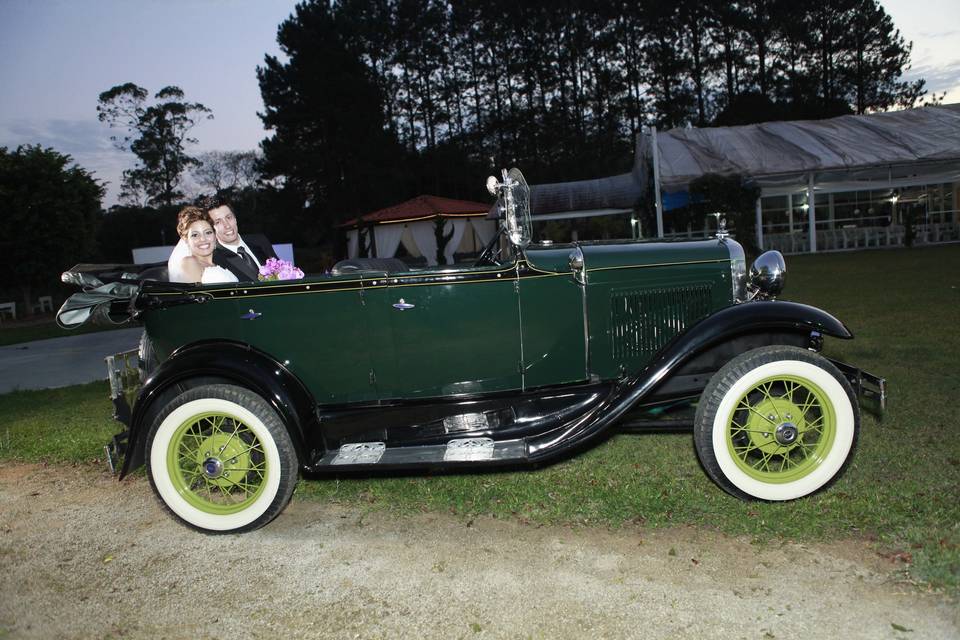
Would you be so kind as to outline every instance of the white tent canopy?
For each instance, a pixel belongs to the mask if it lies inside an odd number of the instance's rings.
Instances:
[[[804,245],[811,252],[817,251],[817,214],[814,195],[960,183],[960,103],[885,113],[843,116],[826,120],[775,122],[733,127],[675,129],[657,134],[655,129],[638,139],[637,166],[652,164],[658,216],[658,228],[662,229],[660,191],[686,191],[693,180],[708,174],[742,177],[760,187],[761,195],[756,204],[756,229],[758,246],[764,247],[764,223],[763,198],[786,196],[789,212],[791,197],[799,196],[805,200],[803,212],[807,218]],[[829,217],[833,218],[831,194]]]
[[[807,187],[811,173],[816,183],[861,181],[902,177],[905,171],[897,167],[910,167],[913,174],[921,164],[925,173],[956,174],[960,169],[960,104],[858,116],[850,115],[825,120],[774,122],[732,127],[675,129],[655,135],[659,157],[660,186],[666,190],[686,189],[690,182],[706,174],[739,175],[752,179],[763,188]],[[653,157],[650,148],[654,136],[645,134],[639,142],[641,157]]]

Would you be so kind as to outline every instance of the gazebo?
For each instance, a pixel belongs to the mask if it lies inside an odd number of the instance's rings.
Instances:
[[[421,195],[405,202],[363,215],[342,225],[347,229],[348,257],[352,259],[360,255],[360,240],[365,237],[366,254],[372,257],[383,258],[393,258],[401,244],[411,257],[424,257],[428,265],[437,265],[437,227],[442,224],[442,234],[451,237],[444,247],[443,256],[446,264],[453,264],[455,254],[477,252],[492,239],[496,229],[495,221],[485,219],[491,208],[490,204],[453,199],[430,195]],[[372,238],[367,230],[372,230]]]

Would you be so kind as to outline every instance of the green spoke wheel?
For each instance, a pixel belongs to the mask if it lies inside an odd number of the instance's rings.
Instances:
[[[191,417],[176,430],[168,447],[167,471],[176,489],[185,500],[195,507],[212,514],[226,514],[239,512],[248,507],[257,499],[266,486],[268,468],[264,446],[254,431],[235,416],[219,413],[210,413]]]
[[[157,415],[147,441],[149,478],[158,497],[171,512],[187,525],[208,532],[236,532],[254,529],[272,520],[290,500],[297,478],[298,461],[290,436],[277,415],[264,399],[249,390],[229,385],[206,385],[189,390],[170,401]]]
[[[813,352],[793,347],[775,346],[756,349],[736,357],[713,376],[704,391],[695,422],[695,444],[702,463],[710,476],[721,488],[739,497],[769,500],[789,500],[813,493],[827,486],[841,474],[852,456],[859,430],[859,411],[849,384],[832,363]]]
[[[836,434],[836,417],[831,403],[823,390],[808,380],[794,376],[779,376],[762,380],[746,392],[735,405],[728,419],[727,444],[730,455],[743,472],[760,481],[779,483],[795,480],[811,472],[825,459],[833,444]]]

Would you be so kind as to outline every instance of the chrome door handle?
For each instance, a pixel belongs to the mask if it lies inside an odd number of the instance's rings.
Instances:
[[[396,309],[403,311],[411,309],[415,307],[415,304],[406,303],[404,299],[400,298],[398,302],[391,305]]]

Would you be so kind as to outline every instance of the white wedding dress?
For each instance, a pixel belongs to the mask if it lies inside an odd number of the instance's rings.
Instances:
[[[205,284],[232,283],[238,282],[238,278],[230,271],[217,265],[205,268],[202,274],[201,282]]]
[[[182,268],[183,259],[191,254],[185,241],[181,238],[168,259],[168,281],[173,282],[180,282],[184,283],[193,281],[187,277]],[[206,267],[202,273],[201,282],[205,284],[213,284],[238,282],[238,278],[230,271],[219,266]]]

